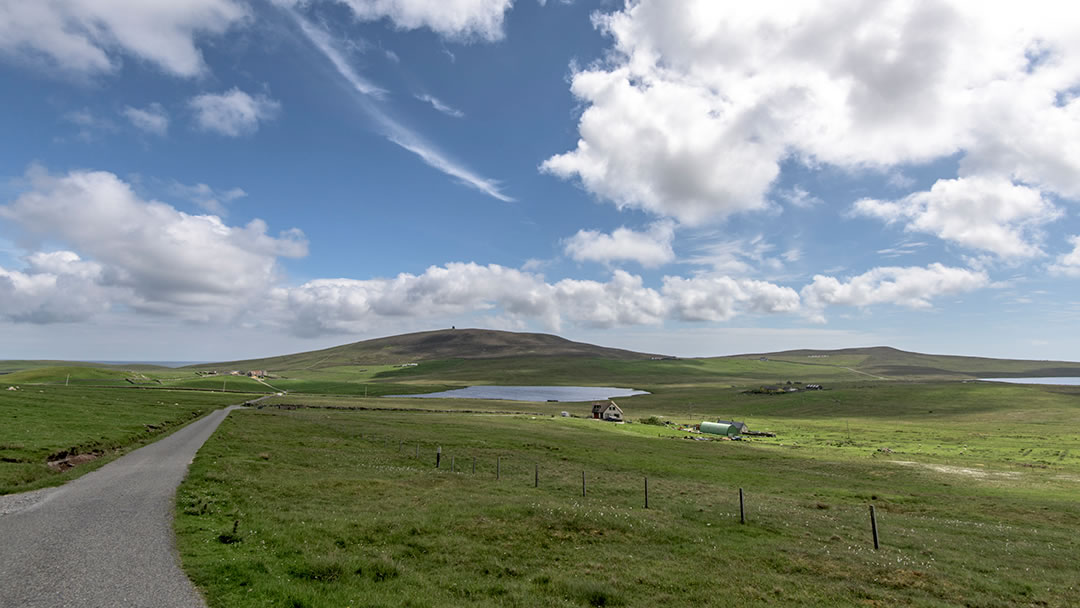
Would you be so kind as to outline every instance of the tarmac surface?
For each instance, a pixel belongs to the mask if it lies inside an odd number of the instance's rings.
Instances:
[[[196,453],[235,405],[212,413],[154,443],[141,448],[60,487],[0,497],[0,608],[45,607],[115,608],[124,607],[169,608],[203,608],[206,604],[181,569],[172,527],[175,492]]]

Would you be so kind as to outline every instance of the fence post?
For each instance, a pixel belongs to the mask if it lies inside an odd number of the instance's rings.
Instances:
[[[743,488],[739,487],[739,497],[740,519],[740,524],[746,524],[745,516],[744,499],[744,495]]]
[[[647,475],[644,479],[644,508],[647,509],[649,508],[648,491],[648,480]]]
[[[436,459],[436,468],[440,468],[441,457],[442,451],[441,446],[437,446]]]
[[[870,515],[874,547],[875,551],[879,549],[879,544],[878,529],[876,519],[876,514],[874,505],[870,505]]]
[[[586,472],[582,470],[582,497],[584,498],[586,495]]]
[[[455,456],[452,456],[451,459],[451,469],[452,473],[455,472]]]
[[[538,464],[535,465],[534,480],[534,488],[538,488]]]

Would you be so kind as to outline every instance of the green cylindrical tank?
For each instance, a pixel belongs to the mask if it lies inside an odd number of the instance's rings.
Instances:
[[[721,435],[732,437],[739,435],[738,428],[732,425],[707,421],[701,423],[699,428],[702,433],[705,433]]]

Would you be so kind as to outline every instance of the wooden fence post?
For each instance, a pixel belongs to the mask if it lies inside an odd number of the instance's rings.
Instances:
[[[874,505],[870,505],[870,516],[872,531],[873,541],[875,550],[879,550],[879,544],[878,529],[876,519],[876,514]]]
[[[437,446],[436,459],[436,468],[440,468],[441,457],[442,451],[441,446]]]
[[[534,488],[538,488],[538,464],[535,465],[534,478]]]
[[[743,488],[739,487],[739,497],[740,519],[740,524],[746,524],[745,516],[744,499],[744,495]]]
[[[648,491],[648,480],[647,475],[644,479],[644,508],[647,509],[649,508]]]

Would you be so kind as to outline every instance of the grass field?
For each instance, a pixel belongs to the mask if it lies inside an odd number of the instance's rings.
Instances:
[[[245,400],[243,395],[185,391],[26,385],[19,391],[0,390],[0,483],[0,495],[59,484],[100,466],[127,450],[154,440],[183,424],[217,408]],[[48,466],[48,460],[79,454],[96,455],[96,459],[63,472]]]
[[[789,604],[805,605],[1068,606],[1080,602],[1074,567],[1080,551],[1075,531],[1080,523],[1080,391],[983,384],[942,383],[909,385],[870,383],[790,395],[748,395],[732,390],[670,386],[652,395],[620,400],[630,419],[654,416],[688,422],[718,416],[736,417],[780,436],[751,442],[689,442],[668,428],[644,424],[615,425],[554,415],[575,404],[306,397],[317,409],[236,411],[203,449],[178,494],[176,527],[185,568],[213,606],[658,606]],[[878,509],[883,548],[873,551],[867,511],[869,503]],[[420,410],[438,408],[480,411],[530,411],[540,415],[448,414]],[[747,490],[749,523],[738,524],[738,487]],[[340,411],[325,406],[408,408],[418,411]],[[650,477],[650,509],[643,509],[644,477]],[[443,468],[433,468],[437,446],[443,447]],[[581,471],[588,475],[588,496],[581,497]],[[501,479],[495,480],[495,459],[501,458]]]

